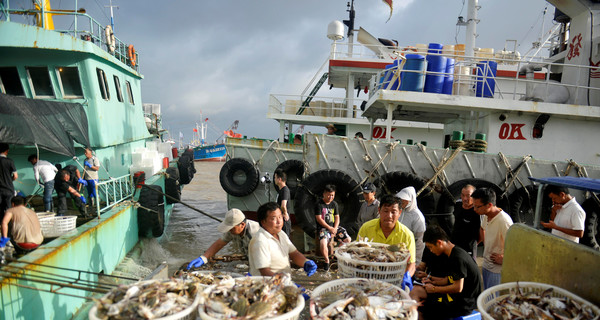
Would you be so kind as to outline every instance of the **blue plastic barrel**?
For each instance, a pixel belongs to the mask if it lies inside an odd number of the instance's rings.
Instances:
[[[451,95],[453,90],[454,72],[454,70],[455,60],[451,58],[447,58],[447,63],[446,65],[444,79],[442,93],[445,94]]]
[[[476,90],[476,97],[486,97],[491,98],[494,96],[495,88],[495,80],[497,69],[497,62],[493,61],[480,61],[477,65]]]
[[[424,87],[425,78],[425,74],[423,72],[426,68],[427,63],[424,56],[416,54],[406,54],[406,59],[401,76],[400,90],[407,91],[413,91],[422,92]]]
[[[436,54],[441,54],[443,45],[436,43],[430,43],[426,60],[427,60],[427,68],[428,74],[426,75],[424,89],[425,92],[438,93],[442,93],[443,86],[444,80],[444,75],[440,74],[429,74],[429,72],[435,72],[444,73],[446,69],[447,58]]]

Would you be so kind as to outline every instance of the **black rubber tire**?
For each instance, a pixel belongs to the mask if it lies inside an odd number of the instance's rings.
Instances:
[[[403,189],[410,186],[414,187],[417,192],[426,184],[427,180],[411,173],[398,171],[387,173],[375,180],[374,184],[376,185],[377,189],[376,195],[378,199],[387,194],[395,195]],[[417,197],[417,205],[419,209],[425,217],[435,212],[435,207],[436,203],[432,189],[428,187]]]
[[[179,173],[177,168],[173,167],[170,167],[166,169],[167,176],[165,180],[165,194],[170,197],[165,197],[167,204],[178,203],[181,198],[181,190],[179,182]],[[173,199],[169,198],[172,197]]]
[[[589,198],[582,203],[582,207],[586,213],[584,236],[581,240],[581,243],[587,245],[595,250],[600,251],[600,205],[596,202],[594,198]]]
[[[357,217],[360,206],[361,189],[358,187],[358,183],[350,176],[342,171],[338,170],[321,170],[308,175],[297,189],[294,200],[294,211],[296,218],[305,233],[312,237],[316,235],[315,207],[319,199],[321,199],[325,185],[332,184],[336,186],[336,194],[334,199],[337,203],[340,211],[340,225],[346,229],[351,238],[355,238],[358,231]]]
[[[298,186],[302,183],[305,171],[303,162],[299,160],[286,160],[277,166],[276,170],[280,169],[284,171],[287,175],[287,179],[286,184],[290,190],[290,195],[291,199],[294,199]],[[279,192],[279,187],[275,184],[273,184],[276,191]]]
[[[225,191],[232,196],[241,197],[251,194],[257,187],[259,182],[259,170],[249,161],[242,158],[233,158],[226,162],[221,168],[219,176],[220,184]]]
[[[532,186],[528,186],[524,188],[523,187],[513,192],[508,198],[510,205],[508,212],[514,223],[523,223],[530,226],[534,226],[535,213],[535,209],[537,198],[537,187]],[[541,217],[541,221],[548,221],[551,213],[552,202],[547,192],[544,192],[543,197]]]
[[[465,179],[457,181],[449,186],[448,189],[452,197],[445,193],[442,193],[438,201],[436,210],[437,214],[448,214],[445,219],[437,219],[437,223],[447,232],[451,233],[454,223],[454,217],[453,213],[456,200],[460,199],[460,194],[462,189],[465,185],[470,184],[477,188],[492,188],[495,192],[497,196],[496,205],[506,211],[510,209],[508,199],[506,196],[500,197],[503,191],[495,184],[486,180],[473,178],[471,179]]]
[[[193,177],[194,164],[192,158],[190,158],[189,154],[184,154],[180,156],[178,160],[179,180],[180,184],[184,185],[188,184],[192,181]]]
[[[183,154],[188,157],[190,164],[191,171],[190,169],[191,180],[194,176],[197,171],[194,165],[194,150],[192,149],[186,149]]]
[[[144,185],[141,190],[138,201],[141,207],[137,209],[139,236],[148,238],[151,237],[160,237],[164,231],[164,198],[162,194],[162,188],[157,185]],[[145,207],[153,211],[151,211],[144,209]],[[161,193],[155,192],[160,191]]]

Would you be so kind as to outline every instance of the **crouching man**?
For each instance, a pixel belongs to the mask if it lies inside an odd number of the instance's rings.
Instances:
[[[35,212],[25,206],[25,199],[20,196],[15,196],[12,200],[12,207],[6,211],[2,222],[1,232],[2,236],[0,240],[0,248],[4,247],[10,239],[8,236],[10,231],[10,235],[14,246],[17,253],[25,253],[33,250],[39,246],[44,240],[41,230],[40,222]]]

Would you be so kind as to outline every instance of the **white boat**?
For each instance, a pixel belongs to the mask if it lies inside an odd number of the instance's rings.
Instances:
[[[220,177],[222,186],[228,193],[228,205],[250,214],[262,203],[275,199],[276,194],[264,176],[281,166],[290,173],[295,217],[309,236],[314,234],[313,206],[325,183],[335,183],[338,188],[336,201],[342,204],[342,225],[355,232],[357,228],[355,221],[361,199],[359,185],[367,181],[375,182],[381,192],[394,193],[411,184],[419,191],[419,207],[429,221],[437,220],[449,228],[452,223],[452,204],[465,184],[494,188],[499,196],[499,205],[512,215],[514,221],[535,224],[532,210],[536,201],[535,184],[526,177],[571,176],[600,178],[600,150],[596,141],[600,133],[600,72],[596,69],[600,62],[599,37],[594,34],[593,20],[600,12],[600,5],[581,1],[548,1],[557,8],[555,25],[533,55],[520,53],[506,48],[500,51],[475,46],[478,4],[476,0],[469,0],[465,44],[448,46],[412,44],[400,45],[374,37],[362,28],[347,33],[347,43],[337,42],[344,37],[342,22],[334,22],[329,25],[328,35],[333,41],[326,72],[318,72],[314,79],[317,84],[310,93],[297,96],[271,95],[267,116],[279,122],[280,140],[227,139],[228,162],[223,166]],[[598,248],[598,220],[600,208],[597,196],[574,192],[588,214],[583,242]],[[287,131],[292,132],[294,125],[324,125],[334,122],[340,135],[304,134],[302,145],[283,143]],[[347,89],[344,97],[323,99],[313,95],[324,82]],[[356,90],[368,91],[368,97],[361,99],[354,98]],[[361,131],[366,139],[354,139],[354,133]]]

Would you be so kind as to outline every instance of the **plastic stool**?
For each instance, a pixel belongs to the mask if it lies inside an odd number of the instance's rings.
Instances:
[[[464,316],[457,317],[452,319],[453,320],[481,320],[481,314],[477,310],[473,310],[473,311],[471,314]]]

